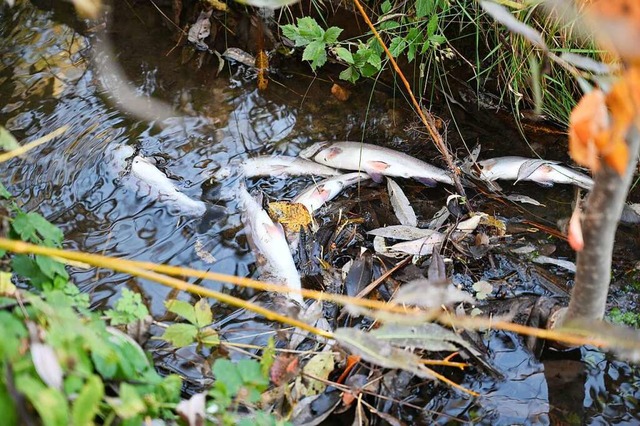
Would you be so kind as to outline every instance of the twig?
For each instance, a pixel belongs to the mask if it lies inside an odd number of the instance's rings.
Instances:
[[[421,120],[427,129],[439,152],[443,155],[448,167],[452,173],[456,189],[461,196],[467,196],[457,173],[457,168],[454,164],[453,159],[441,136],[435,127],[433,117],[430,113],[423,111],[414,94],[408,81],[402,72],[388,48],[383,41],[366,13],[359,0],[353,0],[356,7],[382,48],[385,52],[394,69],[404,85],[415,109]]]

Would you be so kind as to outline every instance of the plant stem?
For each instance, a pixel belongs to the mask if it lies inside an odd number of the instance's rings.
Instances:
[[[634,126],[627,139],[630,161],[626,172],[623,177],[605,165],[595,176],[595,185],[588,199],[582,224],[584,243],[584,248],[577,256],[577,271],[575,283],[568,308],[559,315],[558,326],[578,319],[601,320],[604,315],[611,276],[612,256],[616,230],[636,166],[640,144],[640,134]]]

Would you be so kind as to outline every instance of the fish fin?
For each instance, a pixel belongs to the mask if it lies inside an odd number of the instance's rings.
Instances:
[[[415,177],[415,180],[429,187],[434,187],[437,185],[437,181],[431,178],[421,177]]]
[[[381,161],[368,161],[363,164],[363,168],[365,172],[369,175],[374,182],[378,183],[382,183],[383,179],[383,173],[388,167],[389,169],[389,164],[385,162]]]

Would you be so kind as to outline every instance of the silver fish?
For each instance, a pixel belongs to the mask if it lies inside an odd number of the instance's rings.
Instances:
[[[251,244],[259,258],[261,278],[265,280],[283,284],[290,289],[301,290],[300,277],[286,240],[284,231],[281,225],[273,222],[267,213],[260,205],[248,192],[245,186],[242,182],[239,189],[240,206],[243,210],[243,222],[248,230],[247,234]],[[287,296],[302,304],[303,300],[301,294],[291,293]]]
[[[375,182],[380,183],[383,175],[415,179],[429,186],[433,186],[438,182],[453,184],[453,180],[450,174],[444,170],[408,155],[394,150],[374,145],[356,142],[319,142],[304,150],[300,153],[301,157],[312,160],[331,167],[349,170],[360,170],[366,172]]]
[[[506,156],[480,161],[478,164],[481,170],[479,178],[490,182],[501,179],[505,180],[524,181],[533,181],[545,186],[551,186],[556,183],[577,185],[585,189],[591,189],[593,186],[593,180],[588,176],[553,161],[513,156]]]
[[[139,192],[143,195],[147,195],[156,199],[161,203],[167,205],[170,209],[178,214],[193,216],[203,216],[207,210],[207,206],[202,200],[194,200],[178,190],[172,181],[152,163],[147,159],[139,155],[135,155],[131,161],[130,169],[131,175],[137,179],[137,185]],[[113,164],[120,170],[126,170],[126,160],[134,154],[134,149],[129,146],[122,146],[114,150],[112,160]]]
[[[241,167],[245,177],[272,176],[298,176],[305,175],[328,176],[337,176],[342,173],[334,169],[299,157],[281,156],[260,156],[244,160]]]
[[[360,172],[354,172],[326,179],[312,186],[301,193],[293,199],[293,202],[303,204],[312,215],[318,209],[325,203],[336,197],[344,188],[370,178],[367,174]]]
[[[299,176],[311,175],[327,177],[341,175],[340,171],[303,158],[287,156],[269,156],[265,155],[246,159],[240,162],[233,162],[227,166],[223,167],[214,173],[213,176],[216,180],[223,180],[234,174],[239,174],[246,178],[263,177],[261,176],[274,177]]]

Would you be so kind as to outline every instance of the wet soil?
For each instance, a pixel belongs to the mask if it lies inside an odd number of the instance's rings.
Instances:
[[[207,53],[197,53],[184,62],[183,43],[176,44],[170,24],[150,5],[137,4],[133,14],[123,2],[113,9],[108,31],[118,62],[139,94],[166,101],[179,111],[179,117],[160,123],[148,123],[119,109],[90,64],[90,49],[96,36],[65,7],[0,7],[0,122],[20,140],[34,139],[66,124],[71,127],[65,136],[0,166],[3,182],[26,210],[37,210],[64,230],[66,248],[246,276],[256,276],[255,261],[242,228],[236,199],[221,196],[229,182],[211,180],[212,173],[236,160],[262,154],[294,154],[318,140],[360,140],[397,149],[443,167],[443,161],[420,127],[398,91],[382,83],[363,82],[352,88],[350,101],[338,102],[329,91],[338,74],[313,74],[295,58],[279,58],[267,92],[257,91],[255,70],[228,62],[218,74],[216,57]],[[410,424],[476,423],[480,424],[631,423],[640,421],[637,402],[640,397],[639,369],[589,347],[566,354],[548,354],[541,360],[534,358],[518,336],[503,332],[488,332],[481,337],[491,363],[505,376],[499,379],[485,375],[441,371],[482,396],[473,399],[441,386],[421,386],[415,378],[393,390],[395,398],[418,408],[378,401],[378,407]],[[544,295],[565,298],[574,275],[558,267],[538,265],[508,249],[529,244],[549,256],[575,261],[566,241],[543,230],[571,214],[572,187],[543,188],[531,183],[503,184],[505,194],[523,194],[538,200],[543,206],[513,203],[470,188],[469,203],[475,209],[503,219],[512,236],[477,259],[463,255],[454,247],[445,247],[445,254],[455,261],[449,269],[455,283],[472,292],[472,283],[485,279],[493,285],[492,301]],[[478,143],[482,145],[481,159],[504,155],[524,155],[566,161],[566,137],[559,129],[525,122],[525,141],[508,111],[480,108],[469,83],[458,80],[450,91],[457,104],[444,102],[431,106],[447,125],[447,142],[461,159]],[[111,162],[113,150],[122,144],[133,146],[146,156],[160,157],[165,170],[177,179],[177,187],[190,196],[226,208],[227,215],[213,223],[172,215],[164,205],[126,184],[126,177]],[[94,309],[109,306],[123,287],[141,292],[155,319],[165,315],[163,302],[168,296],[186,298],[154,283],[106,270],[71,268],[73,280],[91,296]],[[625,312],[638,312],[638,226],[623,226],[618,230],[609,305]],[[381,187],[348,190],[334,202],[367,219],[363,230],[396,223]],[[412,181],[400,181],[423,224],[444,205],[453,188],[427,188]],[[209,371],[203,371],[204,361],[189,363],[200,356],[187,349],[158,360],[163,369],[179,372],[206,387]],[[313,181],[303,178],[284,180],[265,178],[252,181],[251,189],[262,189],[270,199],[290,199]],[[273,330],[273,325],[256,318],[246,318],[224,325],[246,330]],[[209,287],[247,298],[254,294],[219,283],[202,282]],[[356,255],[350,246],[332,260],[337,268]],[[217,259],[210,264],[195,253],[196,242]],[[225,321],[231,309],[214,305],[216,321]],[[640,193],[634,189],[629,199],[636,202]],[[443,67],[461,66],[455,60]],[[160,354],[161,346],[149,346]]]

